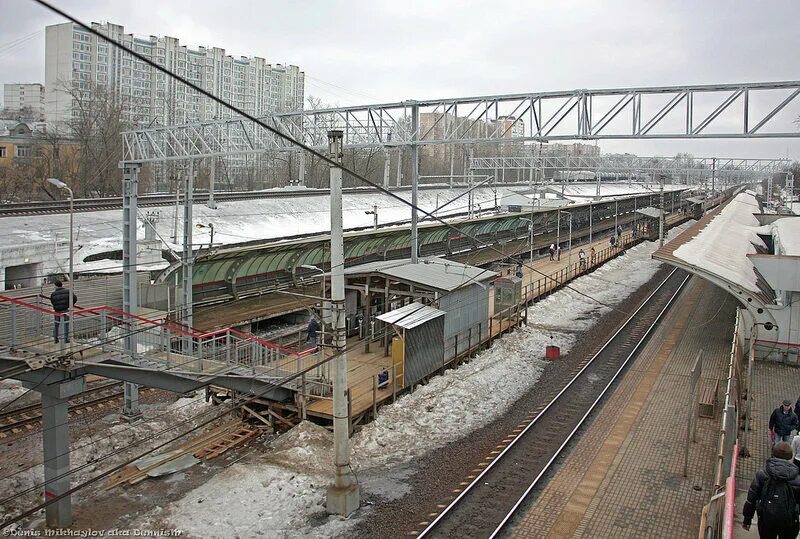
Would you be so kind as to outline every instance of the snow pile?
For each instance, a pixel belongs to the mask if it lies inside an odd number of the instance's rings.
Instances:
[[[771,228],[775,246],[775,254],[781,255],[800,256],[800,218],[789,217],[779,219],[772,223]]]
[[[19,381],[7,379],[0,381],[0,408],[7,405],[13,400],[24,394],[26,390]],[[11,405],[12,408],[17,405]]]
[[[270,445],[270,453],[267,460],[280,466],[304,473],[318,474],[324,476],[330,472],[330,464],[333,460],[333,435],[328,429],[308,421],[304,421],[273,441]]]
[[[301,475],[261,462],[253,464],[236,464],[190,492],[180,500],[169,505],[164,512],[172,526],[191,536],[208,538],[251,537],[279,537],[283,538],[318,537],[350,537],[355,521],[327,515],[324,504],[328,478]],[[157,511],[145,517],[146,521],[162,515]],[[318,522],[319,526],[313,527],[312,522]]]
[[[765,232],[765,227],[760,227],[758,220],[753,214],[759,212],[759,206],[754,196],[746,193],[740,193],[707,224],[695,237],[672,252],[675,256],[691,264],[721,277],[753,292],[758,292],[757,277],[752,262],[747,258],[748,254],[756,253],[755,245],[766,247],[756,233]]]

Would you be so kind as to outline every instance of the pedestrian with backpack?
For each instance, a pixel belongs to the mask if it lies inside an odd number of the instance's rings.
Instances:
[[[749,531],[754,513],[758,515],[757,527],[760,539],[795,539],[800,531],[798,504],[800,497],[800,473],[792,461],[792,450],[788,443],[780,442],[772,448],[772,457],[768,459],[765,468],[757,472],[750,486],[743,510],[743,528]]]

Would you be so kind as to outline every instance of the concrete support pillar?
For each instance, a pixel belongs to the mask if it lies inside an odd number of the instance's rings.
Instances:
[[[207,205],[210,209],[216,209],[217,207],[214,199],[215,189],[215,178],[216,162],[216,158],[211,158],[211,163],[209,175],[209,199]]]
[[[419,158],[419,148],[417,143],[419,134],[419,106],[415,103],[411,106],[412,134],[411,157],[411,173],[412,193],[411,202],[412,206],[411,211],[411,263],[416,263],[418,256],[418,213],[417,209],[418,203]]]
[[[70,489],[70,443],[68,414],[69,398],[85,390],[84,377],[50,385],[26,383],[26,387],[41,392],[44,467],[44,500],[51,500],[63,495]],[[46,525],[50,528],[66,528],[72,525],[72,514],[71,497],[67,495],[45,508]]]
[[[182,322],[190,328],[193,324],[193,314],[192,310],[193,298],[192,292],[193,232],[193,197],[194,175],[194,161],[190,159],[188,169],[184,182],[183,235],[182,270],[183,297],[182,306],[183,310],[182,317]]]
[[[137,343],[136,334],[137,320],[130,315],[138,315],[137,280],[137,208],[139,163],[123,163],[123,170],[123,312],[128,313],[126,320],[128,324],[122,329],[125,333],[124,344],[125,353],[132,358],[137,354]],[[135,418],[141,415],[138,405],[138,385],[126,383],[124,387],[124,404],[122,413],[124,417]]]
[[[398,147],[397,156],[396,180],[396,186],[401,188],[402,184],[402,147]]]
[[[388,189],[389,188],[390,178],[390,169],[391,159],[389,149],[384,147],[383,153],[384,155],[384,161],[383,184],[383,188]]]
[[[300,186],[305,186],[306,166],[306,160],[305,151],[301,151],[299,157],[299,182]]]

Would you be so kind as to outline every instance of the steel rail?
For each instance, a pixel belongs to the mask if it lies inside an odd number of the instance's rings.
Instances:
[[[0,413],[0,434],[9,433],[15,429],[40,422],[42,418],[41,403],[35,403],[33,404],[20,407]],[[109,394],[85,400],[85,398],[94,394],[106,392],[122,386],[123,382],[112,382],[96,387],[91,388],[76,396],[71,399],[69,410],[71,412],[115,399],[123,395],[122,391],[113,392]],[[20,419],[13,419],[20,416],[27,416]],[[6,422],[11,418],[12,422]],[[34,414],[29,416],[26,414]]]
[[[625,321],[592,357],[549,402],[481,472],[459,493],[457,497],[434,518],[419,534],[420,538],[429,536],[444,519],[461,503],[465,496],[481,483],[483,479],[524,436],[530,429],[534,427],[574,384],[581,378],[585,372],[629,325],[634,322],[637,316],[676,273],[677,269],[673,269],[658,286]],[[691,275],[688,275],[681,283],[678,288],[624,361],[576,426],[562,443],[495,530],[490,537],[495,538],[507,524],[533,489],[552,465],[555,460],[578,431],[635,355],[680,293]]]

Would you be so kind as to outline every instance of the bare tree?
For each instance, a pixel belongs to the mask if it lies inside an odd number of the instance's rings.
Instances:
[[[67,136],[80,146],[79,176],[82,180],[78,187],[80,194],[91,196],[119,195],[121,191],[121,173],[118,164],[122,157],[121,133],[131,126],[126,118],[130,116],[126,100],[116,92],[104,85],[91,84],[89,89],[82,89],[74,85],[63,84],[62,86],[72,99],[72,117],[66,121]]]

